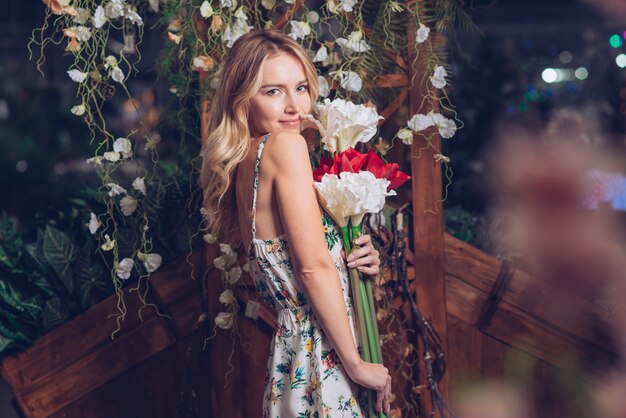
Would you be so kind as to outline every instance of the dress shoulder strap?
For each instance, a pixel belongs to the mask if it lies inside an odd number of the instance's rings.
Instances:
[[[258,147],[257,155],[255,164],[254,175],[253,191],[252,202],[252,238],[255,239],[256,237],[256,206],[259,177],[261,157],[265,144],[270,135],[268,132],[265,136],[261,142]]]

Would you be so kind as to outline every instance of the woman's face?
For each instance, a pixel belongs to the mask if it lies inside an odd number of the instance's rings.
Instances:
[[[280,53],[281,54],[269,57],[261,68],[261,89],[251,98],[249,113],[249,124],[251,137],[258,137],[270,132],[289,131],[300,133],[302,115],[310,113],[311,107],[311,100],[308,89],[308,85],[303,66],[299,60],[290,54]]]

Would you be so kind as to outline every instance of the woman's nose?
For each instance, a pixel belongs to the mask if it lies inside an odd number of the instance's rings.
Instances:
[[[298,111],[298,104],[295,96],[293,93],[289,93],[286,95],[285,110],[288,113],[297,113]]]

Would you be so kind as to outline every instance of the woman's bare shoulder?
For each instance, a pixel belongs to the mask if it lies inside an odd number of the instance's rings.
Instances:
[[[291,167],[297,167],[302,165],[306,162],[306,167],[310,167],[309,157],[307,144],[305,138],[301,135],[294,132],[283,131],[281,132],[273,133],[266,144],[266,151],[269,159],[273,165],[279,169],[288,169]]]

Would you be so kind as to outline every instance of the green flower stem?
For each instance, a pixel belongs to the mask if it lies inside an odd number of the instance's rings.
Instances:
[[[362,303],[362,297],[358,283],[359,279],[358,272],[354,269],[350,268],[349,270],[351,287],[352,291],[354,304],[356,309],[357,324],[361,343],[362,353],[363,359],[369,363],[371,360],[371,356],[368,344],[367,343],[367,333],[365,319],[365,312]],[[348,227],[341,227],[341,229],[345,254],[350,254],[351,246]]]
[[[361,345],[363,359],[367,362],[372,362],[368,339],[368,332],[365,321],[366,313],[364,309],[363,302],[365,295],[362,294],[360,285],[361,279],[358,271],[353,268],[349,268],[350,281],[352,292],[352,296],[356,310],[355,314],[357,318],[357,323]],[[374,404],[376,399],[376,391],[368,388],[368,416],[375,418],[379,416],[375,410]],[[351,242],[348,226],[341,228],[344,250],[346,254],[350,254],[351,250]]]
[[[367,342],[373,363],[382,364],[382,355],[376,317],[375,307],[371,285],[371,280],[365,279],[358,270],[351,268],[351,273],[356,272],[358,279],[359,293],[364,312],[364,317],[367,330]],[[385,414],[376,412],[374,406],[376,395],[376,391],[370,391],[369,395],[369,413],[371,417],[387,418]],[[356,226],[352,225],[350,229],[350,244],[361,235],[361,225]],[[369,296],[367,292],[369,285]]]

